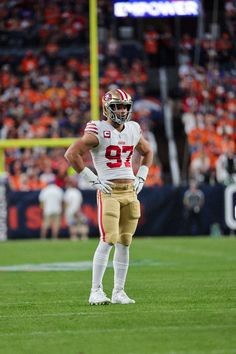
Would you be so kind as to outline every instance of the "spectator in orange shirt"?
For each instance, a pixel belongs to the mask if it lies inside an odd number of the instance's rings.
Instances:
[[[34,55],[32,51],[28,51],[26,54],[26,56],[22,59],[21,64],[21,70],[26,74],[37,69],[39,64],[38,65],[38,60],[36,56]]]
[[[16,160],[13,164],[13,170],[12,174],[9,175],[9,183],[10,189],[14,190],[15,191],[21,191],[23,187],[24,183],[23,184],[24,178],[24,176],[22,166],[20,161]]]
[[[28,169],[26,173],[27,179],[26,183],[27,189],[31,191],[34,190],[40,190],[46,186],[46,184],[44,181],[40,180],[39,176],[39,172],[38,168],[34,167],[32,167]]]

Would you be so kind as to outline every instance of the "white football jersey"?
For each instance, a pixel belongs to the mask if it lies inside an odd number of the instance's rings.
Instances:
[[[124,179],[135,179],[132,167],[132,158],[134,150],[141,137],[141,130],[138,123],[131,121],[124,124],[124,129],[120,132],[106,121],[92,121],[86,124],[85,132],[95,135],[99,142],[98,146],[94,148],[90,151],[92,156],[93,162],[99,178],[103,180]]]

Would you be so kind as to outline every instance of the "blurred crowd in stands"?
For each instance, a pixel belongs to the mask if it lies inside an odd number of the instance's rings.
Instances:
[[[199,43],[187,34],[183,36],[181,43],[181,48],[179,72],[179,85],[181,92],[182,99],[181,106],[183,112],[182,118],[187,136],[190,152],[190,178],[194,179],[199,182],[213,183],[217,182],[227,184],[234,182],[236,184],[236,49],[235,45],[236,25],[236,4],[232,1],[225,1],[225,16],[222,31],[219,36],[213,33],[206,33],[204,39]],[[198,54],[198,63],[195,62],[196,49]]]
[[[16,0],[0,2],[0,47],[2,48],[0,56],[0,139],[80,137],[86,123],[93,118],[90,114],[90,84],[88,2],[84,0],[74,1],[51,0],[45,1]],[[229,154],[234,157],[230,169],[236,176],[235,146],[236,112],[236,76],[235,31],[236,8],[233,1],[225,1],[224,27],[217,38],[208,33],[200,43],[189,34],[184,34],[181,39],[178,58],[179,68],[179,85],[181,96],[181,112],[190,150],[190,177],[200,182],[223,181],[216,176],[217,162],[222,154]],[[110,29],[112,14],[111,1],[98,0],[99,32],[99,74],[100,98],[108,90],[115,87],[121,87],[129,92],[134,98],[134,108],[133,119],[140,123],[146,137],[152,144],[156,157],[147,182],[148,186],[163,185],[156,138],[152,131],[156,121],[161,115],[161,105],[158,97],[147,95],[147,88],[150,79],[148,75],[150,67],[161,66],[165,61],[168,66],[176,63],[174,35],[168,27],[160,34],[154,25],[145,29],[141,46],[124,50],[124,44],[116,38]],[[39,190],[53,178],[57,185],[64,189],[66,178],[70,171],[64,158],[64,148],[48,149],[39,147],[31,149],[21,148],[5,150],[5,161],[11,188],[15,190]],[[87,188],[83,181],[78,181],[80,188]],[[200,55],[196,65],[196,53]],[[92,162],[88,155],[87,162]]]

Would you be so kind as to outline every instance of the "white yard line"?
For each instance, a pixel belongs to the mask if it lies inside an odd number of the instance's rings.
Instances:
[[[64,262],[52,263],[30,264],[10,265],[4,266],[0,266],[0,272],[18,272],[16,271],[25,272],[32,272],[55,271],[86,271],[92,269],[92,261],[82,261],[78,262]],[[154,266],[169,266],[175,264],[172,262],[165,262],[153,260],[142,260],[138,261],[131,261],[130,266],[138,267],[149,266],[153,267]],[[111,268],[113,267],[112,262],[108,262],[108,267]]]

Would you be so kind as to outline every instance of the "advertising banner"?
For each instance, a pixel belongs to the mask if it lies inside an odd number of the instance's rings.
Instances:
[[[176,187],[169,185],[169,186],[150,188],[144,188],[139,196],[141,204],[142,215],[136,233],[137,236],[154,236],[183,235],[187,234],[185,227],[186,223],[183,205],[183,196],[186,188],[182,187]],[[8,239],[31,238],[39,238],[42,215],[42,211],[40,208],[38,198],[38,192],[14,192],[10,191],[8,194]],[[218,223],[222,230],[225,228],[224,207],[224,187],[220,185],[214,186],[203,186],[201,188],[205,196],[205,203],[201,213],[202,223],[202,227],[201,234],[209,234],[211,225]],[[82,190],[84,203],[82,209],[88,220],[90,231],[90,237],[99,237],[97,217],[96,194],[95,190]],[[62,217],[61,226],[60,237],[68,237],[68,229],[64,217]]]
[[[114,16],[117,17],[164,17],[187,16],[198,16],[200,12],[200,8],[201,4],[200,0],[146,0],[147,1],[139,0],[130,0],[126,1],[118,0],[113,0]]]

